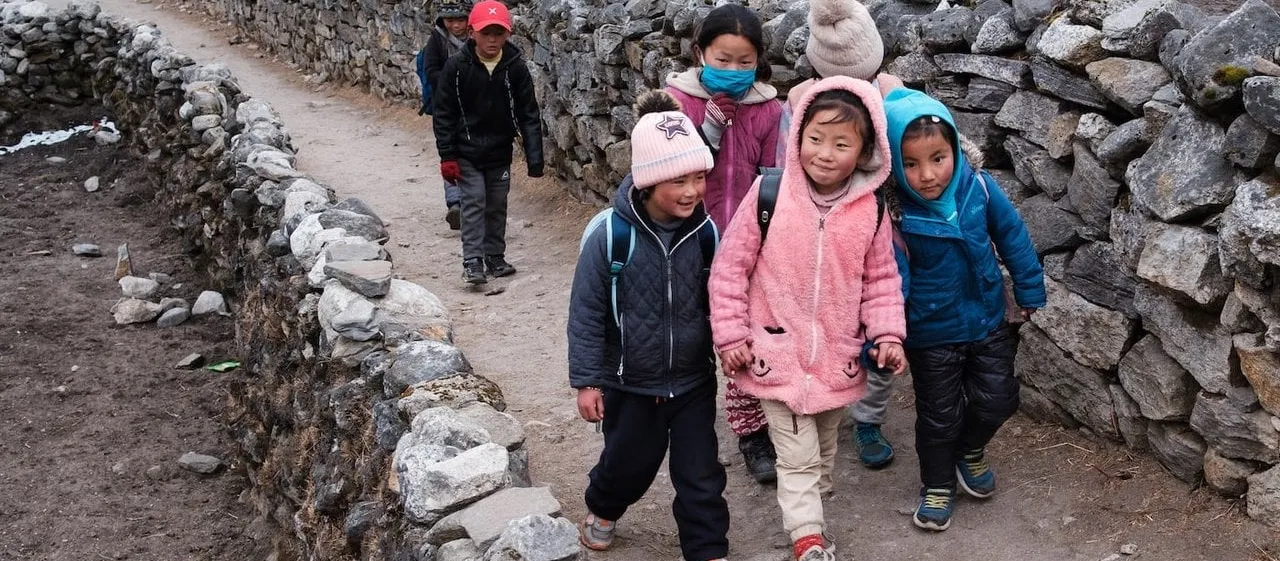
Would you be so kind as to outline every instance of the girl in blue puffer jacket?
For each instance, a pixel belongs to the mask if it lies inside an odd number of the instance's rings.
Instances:
[[[912,521],[920,528],[941,531],[949,526],[957,485],[974,498],[987,498],[995,491],[995,477],[985,460],[984,449],[1001,425],[1018,409],[1019,385],[1013,374],[1017,335],[1005,321],[1005,299],[1001,260],[1012,276],[1014,297],[1024,317],[1045,304],[1043,270],[1027,230],[1015,208],[989,174],[975,170],[965,158],[954,121],[944,105],[920,92],[900,87],[887,94],[885,105],[896,192],[902,210],[898,225],[902,239],[897,256],[907,310],[907,350],[916,394],[916,436],[923,489]]]

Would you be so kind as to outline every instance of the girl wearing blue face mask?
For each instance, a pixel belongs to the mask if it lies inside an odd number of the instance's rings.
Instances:
[[[710,11],[697,28],[693,50],[695,66],[686,71],[668,74],[666,89],[680,101],[683,111],[698,128],[714,153],[714,167],[706,176],[705,209],[722,232],[726,229],[758,173],[758,167],[775,167],[778,124],[782,111],[775,88],[766,83],[771,77],[771,68],[766,60],[761,19],[755,12],[740,5],[727,4]],[[741,392],[731,380],[726,391],[727,421],[736,435],[748,470],[760,482],[776,479],[774,450],[767,431],[767,422],[758,400]]]

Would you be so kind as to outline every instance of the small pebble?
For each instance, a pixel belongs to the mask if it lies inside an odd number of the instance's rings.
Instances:
[[[124,462],[117,462],[110,468],[113,473],[117,475],[124,475],[126,471],[126,466]]]
[[[47,163],[53,164],[57,165],[64,164],[68,161],[66,158],[55,156],[51,156],[46,159]]]
[[[1114,553],[1102,559],[1101,561],[1117,561],[1123,557],[1118,553]]]
[[[1138,553],[1138,546],[1135,544],[1129,543],[1131,544],[1125,544],[1120,547],[1120,552],[1125,555],[1134,555]]]
[[[723,456],[719,456],[718,460],[721,465],[726,467],[732,465],[732,460],[727,457]]]
[[[87,179],[84,183],[84,187],[87,192],[95,192],[99,190],[100,180],[98,176],[94,176]]]
[[[149,479],[154,480],[161,480],[165,479],[165,473],[162,467],[158,465],[154,465],[146,470],[145,474]]]
[[[77,244],[73,245],[72,250],[75,255],[90,257],[101,257],[102,253],[101,248],[97,245],[84,243],[86,244]]]
[[[908,516],[914,515],[914,508],[910,507],[899,507],[896,511],[899,515]]]
[[[64,397],[69,391],[68,387],[64,385],[60,385],[53,389],[54,393],[60,397]]]
[[[77,365],[73,365],[71,368],[71,372],[76,372],[79,370],[79,366]]]

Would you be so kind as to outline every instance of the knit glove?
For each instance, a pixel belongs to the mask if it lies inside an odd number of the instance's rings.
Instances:
[[[706,105],[706,119],[713,122],[720,127],[724,127],[731,126],[737,110],[737,102],[727,94],[719,93],[712,96]]]
[[[462,174],[458,162],[454,160],[441,161],[440,168],[440,172],[443,180],[449,183],[457,183],[462,179]]]

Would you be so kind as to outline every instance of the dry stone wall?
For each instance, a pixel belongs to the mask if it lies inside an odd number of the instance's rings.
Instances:
[[[439,299],[422,287],[396,278],[390,255],[382,244],[390,236],[376,212],[357,199],[338,200],[333,192],[294,167],[294,152],[286,125],[268,104],[245,93],[225,66],[200,65],[171,46],[158,29],[103,14],[96,4],[74,0],[68,9],[57,13],[41,2],[0,2],[0,114],[40,110],[50,104],[101,104],[113,113],[126,142],[144,159],[154,178],[155,200],[171,213],[177,233],[212,283],[229,295],[243,367],[234,371],[226,420],[240,448],[239,462],[252,485],[248,497],[260,515],[253,527],[274,528],[275,559],[579,559],[576,526],[557,516],[561,506],[546,488],[530,487],[522,424],[506,413],[501,390],[476,372],[454,344],[449,314]]]

